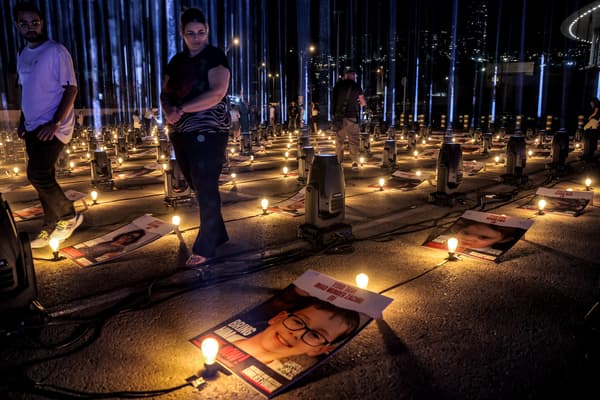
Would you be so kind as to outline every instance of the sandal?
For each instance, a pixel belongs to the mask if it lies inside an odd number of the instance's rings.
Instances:
[[[206,257],[200,255],[192,254],[187,260],[185,264],[186,266],[193,267],[202,265],[209,261],[210,260]]]

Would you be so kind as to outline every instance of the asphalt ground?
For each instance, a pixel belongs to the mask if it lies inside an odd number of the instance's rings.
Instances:
[[[484,161],[486,169],[465,178],[460,189],[466,200],[451,207],[429,204],[428,197],[436,188],[427,181],[409,191],[388,180],[382,192],[376,184],[380,176],[389,180],[392,171],[379,167],[383,140],[373,142],[373,155],[357,173],[345,166],[346,193],[345,222],[352,224],[353,241],[318,250],[296,236],[305,217],[260,211],[260,199],[266,195],[273,204],[295,195],[302,187],[295,177],[281,174],[287,138],[277,138],[250,164],[246,158],[233,156],[229,172],[237,172],[236,185],[229,180],[221,185],[223,212],[231,240],[219,249],[218,258],[200,272],[182,267],[198,226],[197,207],[186,203],[175,208],[165,206],[162,178],[158,172],[133,179],[115,180],[115,190],[101,191],[97,205],[88,204],[83,225],[65,245],[72,245],[104,234],[148,213],[167,221],[177,212],[185,245],[172,233],[124,257],[97,266],[79,267],[69,260],[52,262],[49,249],[34,250],[39,305],[46,311],[22,317],[24,322],[2,338],[3,382],[1,389],[9,399],[70,398],[56,386],[86,392],[112,393],[118,399],[126,396],[119,391],[146,391],[176,387],[201,368],[200,352],[189,339],[241,311],[260,304],[310,268],[351,284],[359,271],[370,275],[370,291],[383,292],[394,300],[380,319],[375,321],[323,365],[278,397],[293,399],[354,398],[405,399],[598,398],[599,340],[597,313],[586,316],[599,297],[599,207],[591,203],[580,217],[551,214],[540,215],[517,207],[530,199],[538,186],[582,190],[586,175],[600,183],[598,165],[579,162],[579,151],[570,152],[567,175],[548,176],[548,158],[532,157],[527,164],[528,182],[520,187],[501,183],[504,166],[494,162],[493,155],[504,153],[500,145],[488,156],[478,153],[464,154],[464,159]],[[442,263],[447,253],[421,246],[427,238],[455,221],[468,208],[535,220],[525,236],[496,263],[464,257],[459,261]],[[168,399],[246,399],[263,397],[234,376],[219,376],[200,392],[188,386],[160,397]],[[36,195],[30,186],[18,186],[23,177],[3,176],[0,186],[14,211],[32,205]],[[414,158],[399,139],[398,164],[401,169],[435,173],[435,159]],[[87,193],[90,189],[89,170],[60,179],[63,187]],[[156,161],[150,152],[117,168],[125,172]],[[39,219],[17,223],[20,231],[34,233],[41,223]],[[481,203],[482,194],[511,194],[502,201],[488,197]],[[294,144],[288,166],[295,169]],[[74,159],[85,166],[85,155],[73,155]],[[323,152],[333,148],[321,137]],[[24,374],[31,380],[13,381]]]

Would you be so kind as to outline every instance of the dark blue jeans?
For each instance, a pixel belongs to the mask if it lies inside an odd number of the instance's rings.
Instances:
[[[174,149],[177,161],[190,187],[195,191],[200,211],[200,228],[192,249],[193,253],[206,257],[214,257],[218,246],[224,243],[229,239],[221,212],[221,201],[219,191],[219,179],[224,161],[228,137],[228,132],[175,132],[170,133],[171,141]]]
[[[30,182],[37,192],[44,212],[44,217],[42,229],[52,233],[57,222],[62,219],[68,219],[75,216],[75,212],[73,204],[66,196],[56,180],[55,167],[56,162],[60,154],[64,147],[63,143],[55,137],[51,140],[47,141],[41,141],[36,137],[40,129],[36,129],[24,135],[28,158],[27,171],[27,176]]]

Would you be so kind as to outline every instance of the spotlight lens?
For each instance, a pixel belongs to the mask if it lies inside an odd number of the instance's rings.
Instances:
[[[172,224],[176,226],[179,226],[181,221],[181,220],[180,216],[176,215],[175,214],[172,218]]]
[[[367,277],[369,276],[364,273],[361,273],[357,274],[355,279],[356,283],[357,286],[362,289],[366,289],[368,285],[369,278]]]
[[[268,199],[264,198],[261,201],[261,206],[263,210],[266,210],[268,207],[268,203],[269,205]]]
[[[206,365],[210,365],[214,364],[217,355],[219,350],[219,346],[218,341],[214,338],[206,338],[201,344],[201,349]]]
[[[98,192],[94,190],[94,191],[91,192],[90,195],[93,201],[96,201],[98,197]]]
[[[585,186],[587,187],[591,186],[592,181],[591,180],[590,178],[586,178],[585,181]]]
[[[382,187],[384,186],[385,182],[384,178],[380,178],[379,181],[379,186]]]

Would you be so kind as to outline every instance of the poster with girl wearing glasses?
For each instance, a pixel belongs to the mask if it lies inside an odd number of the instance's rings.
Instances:
[[[216,339],[220,345],[217,360],[219,364],[235,374],[267,397],[273,397],[317,367],[352,339],[374,318],[380,318],[384,309],[391,303],[392,299],[345,283],[315,271],[308,270],[294,282],[267,301],[235,316],[191,339],[192,343],[200,348],[203,340],[210,337]]]

